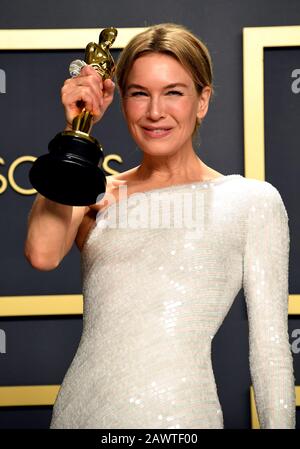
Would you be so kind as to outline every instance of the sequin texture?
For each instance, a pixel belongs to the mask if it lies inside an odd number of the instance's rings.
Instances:
[[[99,214],[97,223],[90,233],[81,254],[84,303],[82,336],[75,356],[65,376],[55,403],[50,428],[164,429],[223,428],[223,415],[217,392],[211,361],[211,343],[240,289],[244,286],[249,322],[250,367],[261,428],[295,428],[295,396],[292,357],[287,333],[288,265],[289,235],[287,214],[279,193],[270,183],[246,178],[240,175],[229,175],[210,181],[173,186],[146,192],[149,202],[154,193],[162,190],[172,195],[188,192],[201,193],[203,197],[203,231],[199,239],[187,239],[188,228],[110,228],[105,226],[105,214]],[[132,204],[127,208],[128,215],[135,215],[139,206]],[[159,211],[165,213],[162,204]]]

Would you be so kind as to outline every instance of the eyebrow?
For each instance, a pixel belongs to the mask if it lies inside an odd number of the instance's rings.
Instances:
[[[178,87],[183,87],[187,88],[188,86],[186,84],[178,82],[179,83],[174,83],[164,86],[164,89],[166,89]],[[133,88],[147,90],[147,88],[141,85],[137,84],[130,84],[127,88],[127,90],[131,88]]]

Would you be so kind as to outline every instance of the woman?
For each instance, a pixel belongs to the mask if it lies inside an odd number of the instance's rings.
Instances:
[[[206,46],[184,27],[172,24],[161,24],[148,29],[134,38],[123,51],[118,64],[116,74],[124,114],[130,133],[143,153],[143,159],[140,165],[118,175],[108,177],[107,191],[101,201],[87,208],[59,205],[38,195],[30,215],[25,254],[32,265],[41,270],[49,270],[58,266],[75,241],[81,252],[84,305],[82,337],[76,354],[65,376],[53,409],[51,428],[223,428],[223,417],[211,364],[211,342],[240,289],[244,287],[249,319],[250,366],[261,428],[295,428],[295,399],[292,355],[289,346],[287,324],[289,232],[287,214],[279,192],[270,183],[246,178],[238,174],[224,175],[209,167],[197,156],[193,148],[193,134],[206,115],[213,90],[211,59]],[[98,122],[113,99],[114,83],[108,79],[103,83],[92,67],[85,66],[78,77],[66,81],[62,90],[62,99],[65,109],[68,129],[78,112],[77,101],[82,100]],[[171,201],[176,212],[166,228],[144,223],[151,203],[160,194]],[[184,226],[178,226],[179,211],[187,210],[197,212],[196,233],[191,232],[191,220]],[[165,203],[156,204],[155,214],[170,219],[170,209]],[[138,211],[144,226],[129,226],[125,218],[132,224]],[[116,216],[120,227],[110,226]],[[142,196],[143,204],[136,205],[137,196]],[[191,201],[185,210],[187,195]],[[127,195],[121,197],[125,187]]]

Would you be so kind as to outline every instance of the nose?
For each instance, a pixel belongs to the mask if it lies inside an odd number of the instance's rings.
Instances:
[[[161,97],[157,96],[151,96],[149,100],[147,112],[147,118],[151,119],[152,120],[158,120],[164,117],[165,117],[164,107],[163,100]]]

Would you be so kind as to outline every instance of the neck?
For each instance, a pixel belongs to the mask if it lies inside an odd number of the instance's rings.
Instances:
[[[173,155],[171,156],[154,157],[144,154],[142,163],[135,169],[135,178],[141,182],[157,183],[158,184],[168,182],[191,182],[197,180],[208,179],[211,174],[212,170],[203,163],[193,150],[193,151],[184,156]]]

